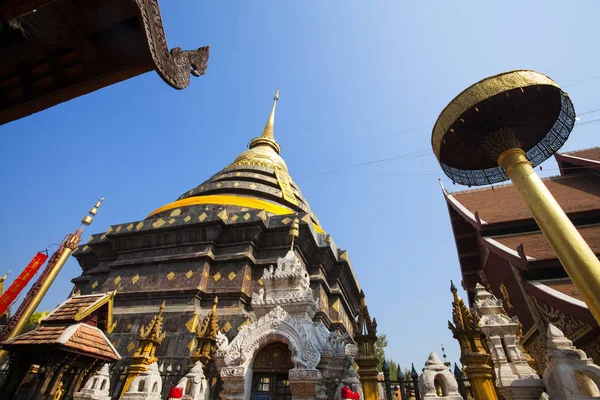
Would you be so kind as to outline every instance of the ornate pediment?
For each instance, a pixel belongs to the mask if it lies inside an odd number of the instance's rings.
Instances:
[[[301,315],[311,319],[316,311],[315,302],[310,284],[310,277],[304,266],[292,250],[290,250],[285,257],[277,259],[277,267],[271,266],[263,271],[262,280],[264,287],[259,290],[259,293],[254,293],[252,297],[252,306],[259,317],[275,306],[280,306],[292,315]]]

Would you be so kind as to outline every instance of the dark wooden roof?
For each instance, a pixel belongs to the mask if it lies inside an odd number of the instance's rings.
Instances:
[[[108,340],[101,330],[83,323],[71,325],[43,325],[34,330],[18,336],[3,343],[3,347],[10,351],[21,351],[32,352],[41,347],[59,349],[70,352],[73,352],[109,361],[117,361],[121,359],[120,355]]]
[[[516,252],[519,245],[523,245],[523,249],[526,255],[535,259],[535,261],[551,260],[556,258],[556,254],[550,246],[542,233],[538,231],[526,233],[491,237],[491,238]],[[600,223],[595,225],[583,226],[578,227],[579,232],[595,253],[600,255]]]
[[[111,294],[98,294],[83,296],[75,296],[70,298],[56,308],[44,319],[44,323],[51,323],[58,322],[62,323],[67,322],[73,322],[82,319],[86,310],[93,306],[94,304],[102,302],[103,305],[105,300],[110,300]]]
[[[4,124],[115,83],[155,69],[168,84],[178,89],[184,89],[189,83],[191,74],[199,76],[205,72],[209,49],[205,46],[189,52],[176,48],[169,52],[157,0],[5,0],[0,5],[0,124]]]
[[[489,224],[495,224],[532,219],[533,217],[522,197],[512,184],[493,188],[488,188],[462,192],[450,193],[457,201],[474,214],[476,210],[481,220]],[[544,179],[545,184],[566,213],[570,214],[600,209],[600,177],[588,174],[579,174]]]

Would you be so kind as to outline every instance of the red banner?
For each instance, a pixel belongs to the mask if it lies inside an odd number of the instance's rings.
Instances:
[[[35,275],[45,262],[48,257],[46,254],[38,252],[23,271],[6,291],[0,297],[0,316],[2,316],[24,288]]]

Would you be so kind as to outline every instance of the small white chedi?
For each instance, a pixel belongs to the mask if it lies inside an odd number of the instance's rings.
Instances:
[[[577,349],[556,325],[549,324],[547,330],[548,345],[547,364],[543,377],[547,392],[551,400],[563,400],[600,399],[600,367],[594,364],[592,360],[588,358],[584,351]]]
[[[444,365],[435,352],[431,352],[422,373],[419,377],[418,382],[419,390],[424,400],[431,399],[436,399],[440,398],[452,400],[464,400],[458,391],[458,384],[455,378],[449,370],[447,366]]]
[[[175,386],[183,389],[183,400],[209,400],[209,390],[208,383],[203,371],[203,367],[201,362],[197,361],[186,375]]]
[[[162,383],[162,379],[156,362],[149,364],[146,371],[141,372],[140,375],[136,376],[130,385],[127,391],[120,399],[127,400],[161,400]]]
[[[109,364],[105,363],[96,373],[89,378],[84,387],[80,392],[76,392],[73,396],[73,400],[110,400],[109,390],[110,384]]]

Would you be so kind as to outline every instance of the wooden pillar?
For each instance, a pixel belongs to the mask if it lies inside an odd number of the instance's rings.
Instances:
[[[0,388],[0,392],[4,398],[10,399],[16,394],[18,389],[29,370],[30,364],[24,362],[20,362],[16,361],[15,355],[11,354],[11,356],[7,378],[2,388]]]

